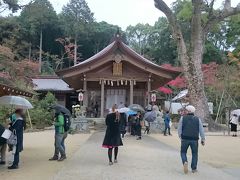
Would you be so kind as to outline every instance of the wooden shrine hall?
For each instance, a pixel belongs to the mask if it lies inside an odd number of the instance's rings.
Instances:
[[[82,89],[84,92],[84,97],[83,104],[87,107],[92,107],[97,103],[99,104],[100,116],[103,117],[114,104],[118,105],[121,103],[129,105],[132,104],[139,104],[145,107],[150,101],[150,92],[156,89],[177,77],[180,73],[180,72],[161,67],[140,55],[133,50],[122,41],[120,35],[117,34],[113,42],[97,54],[86,60],[72,67],[56,72],[58,76],[66,82],[70,87],[76,90]]]

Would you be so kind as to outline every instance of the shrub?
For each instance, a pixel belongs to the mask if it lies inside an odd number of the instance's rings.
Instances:
[[[56,100],[53,94],[49,92],[43,99],[39,100],[35,97],[30,100],[34,107],[33,109],[29,110],[29,111],[33,126],[37,128],[43,128],[52,124],[53,120],[53,113],[51,109],[50,108],[52,105],[56,103]]]

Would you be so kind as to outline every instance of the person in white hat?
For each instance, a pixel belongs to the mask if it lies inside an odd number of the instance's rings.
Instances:
[[[188,172],[188,168],[187,151],[189,147],[190,146],[192,153],[192,157],[191,168],[193,173],[197,172],[198,152],[198,146],[199,134],[201,138],[201,144],[205,146],[205,138],[203,126],[201,121],[198,117],[194,115],[195,111],[196,110],[194,106],[190,105],[189,104],[186,108],[187,114],[181,117],[178,127],[178,134],[181,140],[181,157],[184,169],[184,173],[187,174]]]

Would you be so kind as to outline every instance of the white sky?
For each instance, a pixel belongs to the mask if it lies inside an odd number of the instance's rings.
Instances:
[[[117,25],[123,28],[123,31],[129,25],[135,25],[138,23],[148,23],[152,25],[159,17],[164,15],[158,10],[154,6],[154,0],[86,0],[91,10],[94,14],[95,19],[99,22],[100,21],[105,21],[111,24]],[[62,6],[68,3],[70,0],[50,0],[53,6],[57,13],[61,12]],[[224,0],[216,0],[216,7],[220,7],[223,1]],[[232,5],[235,6],[240,2],[240,0],[232,0]],[[170,4],[176,0],[165,0],[169,6]],[[19,2],[23,4],[30,1],[28,0],[19,0]]]

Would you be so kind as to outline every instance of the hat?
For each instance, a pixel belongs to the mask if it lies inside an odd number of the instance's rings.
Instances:
[[[190,113],[194,113],[196,110],[197,109],[193,106],[191,105],[187,105],[189,106],[186,106],[186,110],[190,112]]]

